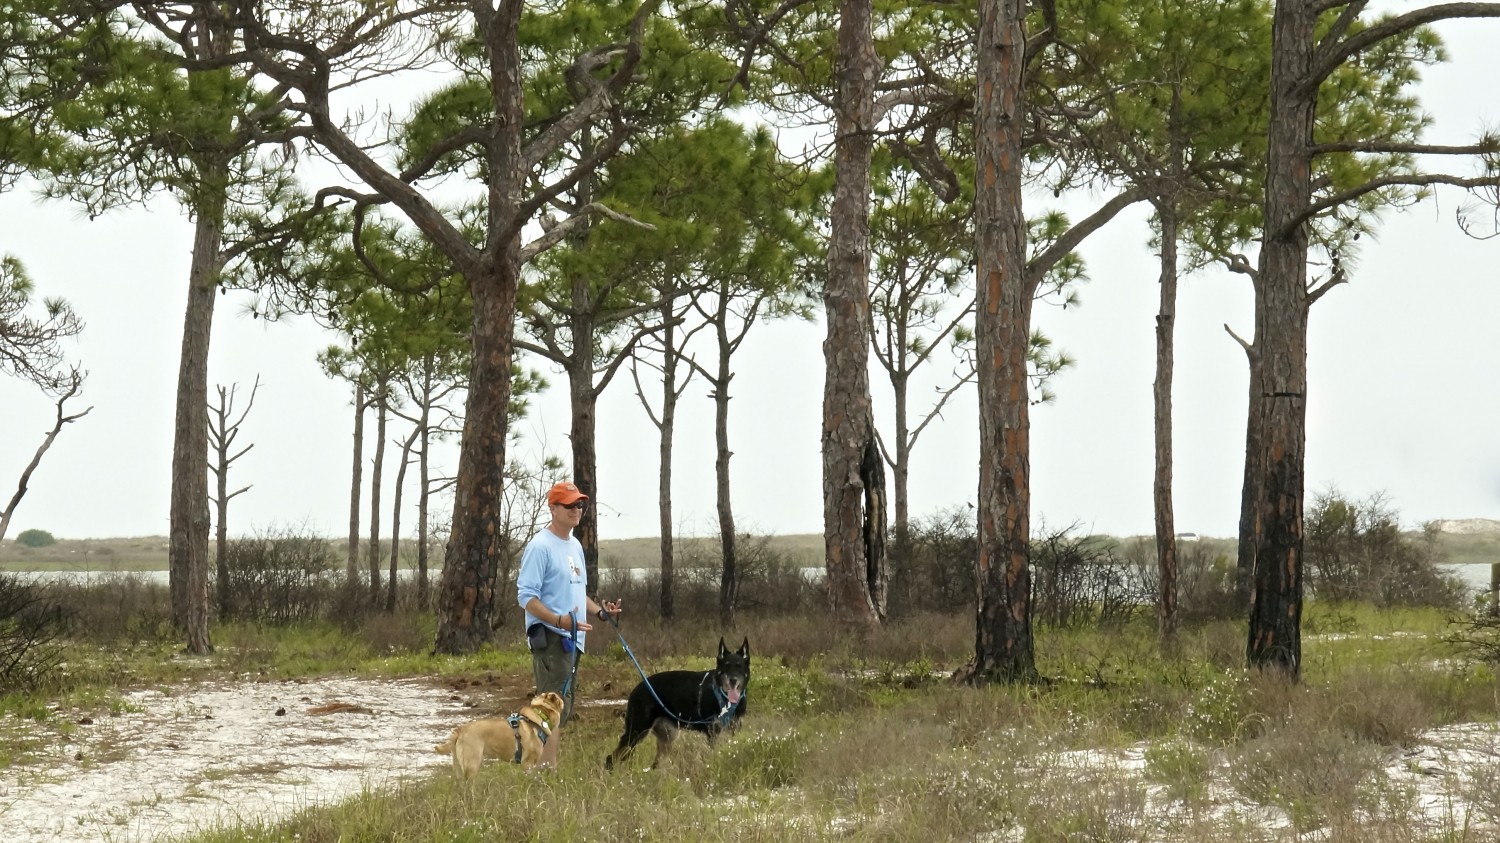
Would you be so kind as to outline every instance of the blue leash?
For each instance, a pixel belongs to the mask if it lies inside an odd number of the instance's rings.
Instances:
[[[715,699],[721,704],[721,710],[717,715],[701,720],[689,720],[677,714],[665,704],[652,686],[647,675],[630,647],[624,638],[614,615],[603,611],[603,616],[615,629],[623,649],[634,665],[642,678],[642,682],[663,711],[680,725],[708,725],[716,722],[723,726],[728,726],[732,719],[733,711],[736,705],[729,702],[727,697],[717,683],[712,684]]]
[[[577,644],[577,622],[576,610],[572,610],[569,615],[572,620],[570,633],[572,664],[570,675],[563,687],[561,696],[568,700],[570,695],[577,672],[579,660],[579,654]]]

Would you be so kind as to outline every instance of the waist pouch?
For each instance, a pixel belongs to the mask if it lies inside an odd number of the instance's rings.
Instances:
[[[527,641],[530,652],[538,652],[546,648],[548,635],[555,636],[561,640],[562,648],[565,653],[572,653],[575,648],[575,642],[571,637],[558,634],[539,622],[531,625],[527,630]]]

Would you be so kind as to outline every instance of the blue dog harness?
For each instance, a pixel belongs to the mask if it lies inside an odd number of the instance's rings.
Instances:
[[[722,706],[715,719],[721,728],[728,728],[733,720],[734,713],[737,703],[731,703],[718,682],[713,682],[711,685],[715,699]],[[707,684],[714,674],[713,670],[704,674],[704,678],[700,684],[700,696],[702,684]],[[741,700],[748,696],[748,688],[741,690]],[[682,723],[692,722],[674,715],[674,719]],[[666,710],[665,704],[661,707]],[[662,703],[658,698],[658,704]]]
[[[507,721],[512,728],[516,739],[516,750],[512,763],[520,763],[522,759],[522,738],[519,729],[519,725],[523,720],[536,728],[539,738],[544,746],[550,734],[550,728],[544,719],[538,718],[525,717],[519,713],[512,713],[507,717]]]

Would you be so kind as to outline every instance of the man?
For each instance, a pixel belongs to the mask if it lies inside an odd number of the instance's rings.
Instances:
[[[583,547],[571,532],[580,522],[589,500],[573,482],[558,482],[546,494],[551,522],[526,545],[517,579],[518,601],[525,611],[525,627],[533,661],[535,693],[554,691],[566,698],[560,725],[571,719],[574,691],[570,681],[574,674],[574,660],[584,653],[586,634],[592,627],[588,618],[606,619],[621,612],[621,601],[606,601],[602,606],[589,597]]]

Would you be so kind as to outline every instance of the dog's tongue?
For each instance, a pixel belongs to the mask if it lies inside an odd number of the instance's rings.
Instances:
[[[741,695],[740,689],[736,687],[730,687],[727,692],[727,697],[728,701],[731,705],[736,704],[739,702]]]

